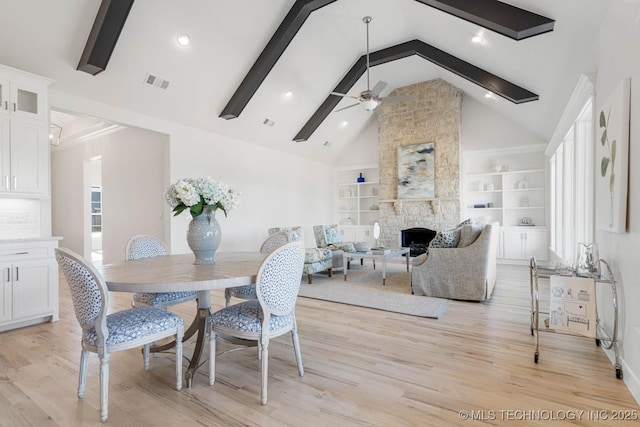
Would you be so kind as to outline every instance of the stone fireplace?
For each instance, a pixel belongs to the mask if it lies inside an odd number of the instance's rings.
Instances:
[[[381,245],[396,246],[401,242],[401,231],[416,227],[438,230],[451,228],[460,221],[460,133],[462,102],[462,94],[460,90],[440,79],[436,79],[395,89],[390,95],[413,96],[413,100],[408,102],[388,103],[382,106],[383,111],[378,118],[379,133],[380,203]],[[399,147],[417,144],[434,141],[435,149],[435,197],[426,199],[397,199],[397,152]]]

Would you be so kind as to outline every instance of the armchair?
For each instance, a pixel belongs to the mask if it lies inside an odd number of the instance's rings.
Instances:
[[[441,247],[430,247],[427,255],[421,255],[414,260],[411,276],[411,282],[412,294],[460,300],[468,300],[481,301],[489,299],[495,285],[499,227],[498,223],[486,224],[482,229],[478,237],[470,245],[447,248]],[[461,233],[472,229],[475,225],[468,224],[461,227]]]
[[[312,274],[318,272],[327,271],[328,276],[331,277],[333,268],[332,255],[332,251],[325,248],[305,248],[305,257],[303,269],[303,274],[307,274],[308,283],[312,285]],[[269,235],[281,232],[289,233],[289,241],[300,241],[304,243],[304,235],[302,227],[298,226],[292,227],[284,227],[272,228],[268,230]],[[340,265],[342,265],[342,251],[340,251]]]
[[[333,270],[340,270],[344,268],[343,263],[343,252],[369,251],[371,247],[367,242],[343,242],[341,234],[337,224],[331,225],[317,225],[313,227],[316,243],[318,248],[328,248],[332,250],[333,266]]]

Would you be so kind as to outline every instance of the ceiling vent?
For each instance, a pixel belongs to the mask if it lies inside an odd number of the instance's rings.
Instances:
[[[169,81],[163,78],[148,73],[145,79],[145,84],[161,88],[162,89],[167,89],[169,85]]]
[[[272,127],[275,125],[275,121],[272,120],[268,118],[265,118],[263,122],[263,124],[267,126]]]

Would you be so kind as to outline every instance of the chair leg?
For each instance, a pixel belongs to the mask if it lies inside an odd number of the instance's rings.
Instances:
[[[84,396],[86,381],[86,377],[88,362],[89,352],[85,350],[81,351],[80,369],[79,373],[78,394],[78,398],[82,399]]]
[[[261,381],[261,401],[262,405],[267,405],[267,394],[268,372],[268,339],[267,342],[262,345],[259,343],[262,347],[262,358]]]
[[[108,400],[109,378],[109,353],[105,353],[100,359],[100,413],[102,422],[106,422],[108,417]]]
[[[332,276],[332,270],[330,267],[328,270],[328,277],[331,278]]]
[[[182,381],[183,377],[182,372],[182,360],[183,346],[184,326],[180,325],[177,330],[176,335],[176,371],[176,390],[179,391],[182,389]]]
[[[312,274],[308,274],[308,284],[312,284]]]
[[[304,370],[302,362],[301,353],[299,344],[299,340],[297,332],[297,327],[294,326],[294,327],[291,332],[296,359],[299,375],[300,377],[304,376]]]
[[[209,347],[210,351],[209,358],[209,381],[210,385],[214,385],[215,381],[215,370],[216,348],[216,333],[211,328],[209,336]]]

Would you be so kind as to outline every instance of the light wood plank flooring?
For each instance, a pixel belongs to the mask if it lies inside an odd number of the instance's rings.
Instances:
[[[490,303],[453,302],[439,321],[302,298],[298,299],[297,314],[306,376],[298,378],[290,336],[277,338],[270,346],[269,405],[261,407],[259,363],[254,348],[233,352],[218,357],[216,385],[209,386],[205,368],[195,376],[192,390],[176,391],[173,387],[173,354],[163,354],[153,359],[150,372],[143,371],[141,354],[137,350],[115,353],[111,358],[109,424],[116,426],[364,426],[585,425],[638,425],[636,421],[612,421],[613,411],[630,410],[640,417],[640,409],[622,381],[615,379],[614,369],[601,349],[585,338],[546,333],[541,336],[540,364],[533,362],[534,337],[529,332],[529,284],[527,267],[500,266],[498,283]],[[61,321],[0,333],[0,426],[99,426],[98,356],[91,354],[86,394],[83,400],[76,399],[80,335],[66,284],[61,279]],[[113,309],[128,308],[129,295],[112,294]],[[189,323],[194,311],[193,302],[176,309]],[[216,308],[222,308],[224,297],[218,290],[211,295]],[[530,420],[534,417],[569,417],[577,410],[572,420]],[[607,421],[593,421],[597,410],[606,410]],[[470,411],[476,419],[463,420],[459,411]]]

